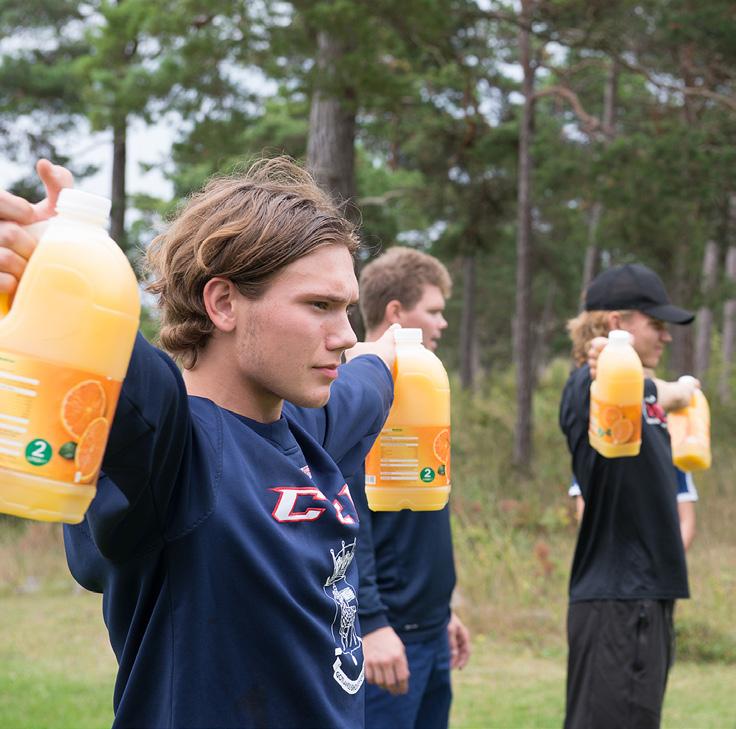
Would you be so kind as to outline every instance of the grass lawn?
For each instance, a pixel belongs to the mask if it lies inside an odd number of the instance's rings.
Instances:
[[[73,591],[70,584],[57,586],[53,594],[0,595],[0,611],[5,627],[0,633],[0,726],[4,729],[102,729],[111,725],[115,661],[108,644],[97,595]],[[565,654],[563,649],[550,649],[541,655],[529,648],[485,637],[475,640],[471,665],[455,676],[455,697],[451,725],[453,729],[560,729],[564,706]],[[736,729],[736,665],[683,662],[677,663],[671,675],[663,729]]]
[[[0,726],[4,729],[102,729],[112,724],[112,695],[116,665],[108,640],[101,614],[101,596],[88,593],[72,592],[71,577],[68,592],[56,595],[38,594],[0,597],[0,611],[4,626],[0,634]]]
[[[529,648],[516,648],[512,645],[481,642],[475,644],[472,663],[463,671],[454,675],[454,699],[451,723],[452,729],[561,729],[564,712],[565,655],[536,656]],[[663,729],[736,729],[736,703],[733,698],[736,687],[736,665],[717,664],[699,664],[681,661],[671,671],[664,710]]]

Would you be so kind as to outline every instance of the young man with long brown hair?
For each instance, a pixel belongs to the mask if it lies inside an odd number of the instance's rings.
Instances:
[[[161,312],[161,342],[185,367],[182,374],[171,358],[138,336],[107,446],[97,494],[82,524],[64,528],[69,568],[82,586],[102,593],[104,616],[119,667],[114,693],[115,727],[363,727],[363,653],[357,617],[355,548],[359,520],[345,479],[359,466],[385,419],[392,397],[391,365],[394,351],[388,338],[357,351],[381,356],[360,356],[341,367],[341,356],[357,343],[346,312],[358,297],[352,255],[358,244],[353,228],[303,170],[284,158],[260,162],[243,175],[214,180],[189,200],[173,223],[153,242],[148,257]],[[0,292],[13,293],[35,244],[21,226],[50,215],[60,187],[71,185],[70,173],[43,160],[38,167],[49,197],[39,206],[0,192]]]

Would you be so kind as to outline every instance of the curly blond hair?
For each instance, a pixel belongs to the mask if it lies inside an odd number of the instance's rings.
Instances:
[[[578,316],[568,320],[566,327],[572,342],[572,356],[575,366],[578,367],[586,363],[588,350],[591,342],[595,337],[607,337],[611,328],[609,323],[611,311],[606,310],[582,311]],[[633,312],[629,310],[622,310],[618,312],[623,320],[629,318]]]

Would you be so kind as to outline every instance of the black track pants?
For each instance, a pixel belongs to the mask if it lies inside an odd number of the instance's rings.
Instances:
[[[611,600],[572,603],[568,611],[568,642],[569,646],[565,729],[658,729],[668,673],[674,659],[673,600],[642,600],[620,601]]]

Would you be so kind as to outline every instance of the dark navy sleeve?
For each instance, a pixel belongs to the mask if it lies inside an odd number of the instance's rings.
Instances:
[[[163,540],[170,513],[170,504],[175,487],[180,487],[188,469],[181,467],[192,439],[192,426],[187,395],[181,375],[171,359],[150,344],[139,334],[136,340],[130,364],[122,388],[103,462],[97,493],[87,513],[85,526],[101,553],[109,559],[119,560],[153,547]]]
[[[319,442],[338,465],[345,479],[349,482],[361,465],[384,424],[393,400],[393,382],[391,374],[383,361],[375,355],[362,355],[339,367],[339,377],[331,387],[329,402],[323,408],[311,409],[297,407],[290,403],[285,403],[284,408],[287,414]]]
[[[365,470],[362,466],[349,486],[359,517],[359,533],[356,549],[359,579],[358,600],[361,628],[363,636],[389,624],[387,607],[382,600],[376,577],[375,550],[373,538],[373,524],[372,515],[368,506],[364,485]]]

